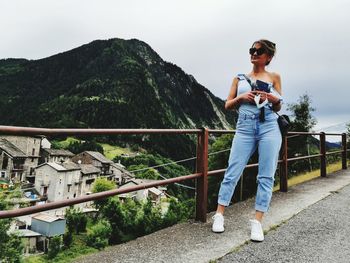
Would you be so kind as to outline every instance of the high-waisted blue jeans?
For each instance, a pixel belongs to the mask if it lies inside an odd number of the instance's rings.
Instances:
[[[247,163],[258,146],[259,163],[257,179],[258,185],[255,206],[255,210],[263,212],[267,212],[270,204],[274,182],[274,176],[277,166],[282,139],[277,120],[276,114],[272,112],[268,112],[265,117],[265,122],[259,122],[259,115],[253,115],[239,114],[235,135],[233,140],[227,169],[219,191],[218,204],[228,206],[231,200],[234,190],[241,175]]]

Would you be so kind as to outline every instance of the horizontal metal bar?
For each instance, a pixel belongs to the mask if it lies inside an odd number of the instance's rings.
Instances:
[[[9,218],[37,213],[43,211],[64,207],[80,203],[97,200],[116,195],[126,193],[132,192],[143,189],[179,182],[186,180],[194,179],[202,176],[202,173],[194,173],[196,174],[187,175],[155,182],[148,183],[134,186],[121,189],[115,189],[107,191],[81,196],[71,199],[63,200],[50,203],[23,208],[11,210],[0,211],[0,219]]]
[[[210,134],[225,134],[236,133],[236,130],[217,130],[209,129],[208,132]]]
[[[344,134],[340,133],[325,133],[325,135],[326,135],[329,136],[327,135],[332,136],[341,136]]]
[[[208,176],[216,175],[220,174],[225,173],[225,171],[228,169],[220,169],[216,170],[208,171]]]
[[[321,133],[311,132],[293,132],[291,131],[286,134],[288,135],[321,135]]]
[[[345,151],[342,150],[337,151],[327,152],[326,155],[329,155],[342,153]]]
[[[73,129],[47,128],[38,128],[26,127],[4,126],[0,126],[0,134],[28,135],[107,135],[130,134],[198,134],[203,131],[200,129],[88,129],[90,128],[81,129],[71,128]]]
[[[216,170],[208,171],[208,176],[216,175],[224,173],[227,170],[225,169],[218,169],[220,170]],[[250,164],[245,166],[245,168],[249,168],[256,167],[260,164],[257,163],[253,163],[255,164]]]
[[[290,158],[287,159],[288,162],[291,161],[306,159],[310,158],[319,157],[323,155],[321,154],[318,154],[314,155],[304,156],[300,157]]]

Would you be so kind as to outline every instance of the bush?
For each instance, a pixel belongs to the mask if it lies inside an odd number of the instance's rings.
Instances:
[[[74,231],[78,234],[81,232],[85,232],[86,230],[87,220],[87,216],[80,211],[82,210],[75,208],[70,208],[66,210],[66,216],[65,216],[67,223],[67,225],[69,232],[73,232]]]
[[[97,178],[93,184],[92,188],[92,192],[95,193],[101,192],[109,190],[115,189],[116,187],[115,183],[104,178]],[[102,199],[93,201],[96,208],[96,209],[100,210],[109,202],[107,201],[111,198],[106,198]]]
[[[61,247],[61,237],[59,236],[55,236],[50,239],[48,251],[48,258],[51,259],[55,258],[59,252]]]
[[[72,245],[73,239],[73,235],[71,231],[67,231],[63,236],[63,243],[66,248],[68,248]]]
[[[92,247],[96,248],[100,250],[107,246],[108,245],[108,241],[110,237],[112,230],[110,223],[106,220],[101,220],[88,231],[87,238],[87,244]]]

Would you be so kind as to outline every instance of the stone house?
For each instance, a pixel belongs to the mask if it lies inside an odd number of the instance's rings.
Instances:
[[[132,192],[127,193],[118,195],[121,200],[128,198],[130,198],[139,201],[144,201],[148,199],[146,198],[150,198],[154,204],[159,204],[161,201],[161,199],[166,197],[166,192],[165,194],[166,188],[161,186],[157,188],[156,187],[152,187],[147,189],[143,189]],[[121,186],[117,189],[122,189],[145,183],[153,182],[158,180],[137,179],[132,179],[132,180]]]
[[[19,229],[9,232],[17,235],[21,238],[23,246],[24,246],[24,254],[32,254],[37,252],[38,250],[38,243],[42,242],[43,237],[40,233],[27,229]]]
[[[78,164],[90,164],[100,169],[101,173],[101,176],[107,177],[109,179],[113,179],[113,172],[111,169],[111,164],[113,164],[113,162],[105,157],[104,155],[99,152],[91,151],[85,151],[83,152],[78,154],[73,157],[72,156],[72,161]]]
[[[81,195],[88,194],[92,193],[92,185],[95,180],[100,176],[100,169],[97,168],[90,164],[78,164],[81,170]]]
[[[27,156],[24,152],[15,145],[6,139],[0,137],[0,178],[13,181],[14,182],[22,182],[26,180],[25,165],[26,160]]]
[[[62,149],[56,149],[46,148],[42,148],[40,152],[40,157],[39,164],[47,162],[54,162],[59,163],[68,162],[74,155],[73,153],[68,150]]]
[[[135,176],[127,170],[126,170],[124,166],[119,163],[112,163],[110,167],[111,167],[111,170],[114,175],[114,179],[118,186],[120,186],[126,183],[135,178]]]
[[[52,202],[61,200],[74,198],[81,195],[81,171],[80,167],[76,164],[72,162],[68,162],[59,164],[57,163],[51,162],[39,165],[36,169],[36,173],[35,188],[39,193],[40,195],[47,196],[47,201]]]
[[[43,136],[25,136],[5,135],[0,136],[10,142],[18,148],[25,154],[27,158],[25,160],[23,167],[23,172],[25,173],[26,179],[26,180],[31,181],[30,182],[34,180],[34,169],[38,166],[38,162],[40,157],[40,153],[41,143]]]

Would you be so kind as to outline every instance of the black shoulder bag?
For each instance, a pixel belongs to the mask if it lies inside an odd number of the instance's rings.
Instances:
[[[282,136],[286,136],[287,133],[289,129],[290,125],[290,120],[288,116],[289,115],[282,114],[284,115],[280,115],[277,111],[276,113],[270,105],[268,105],[272,111],[273,111],[278,115],[278,119],[277,120],[280,130]],[[253,91],[254,90],[255,90],[252,85],[250,78],[245,75],[244,76],[245,78],[251,87]],[[264,112],[261,112],[261,114],[264,114]]]

